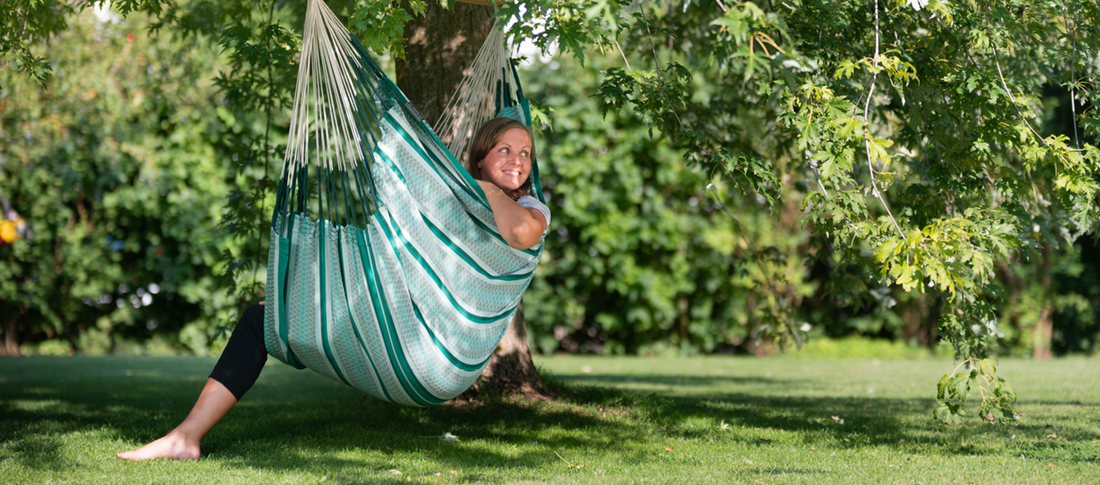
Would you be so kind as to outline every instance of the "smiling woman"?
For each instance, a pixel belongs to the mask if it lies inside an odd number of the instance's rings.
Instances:
[[[547,229],[550,216],[548,207],[531,194],[532,188],[531,174],[535,156],[531,132],[522,122],[509,118],[495,118],[483,124],[474,136],[466,167],[478,182],[488,202],[501,237],[514,249],[527,250],[540,243]],[[117,453],[120,458],[137,461],[154,458],[197,459],[200,455],[200,442],[206,434],[244,395],[254,385],[267,359],[266,337],[279,338],[265,331],[265,314],[270,308],[262,302],[246,310],[191,412],[179,426],[163,437],[139,449]],[[331,340],[337,345],[353,339],[344,332]],[[479,365],[467,366],[474,376],[478,375],[487,358]],[[305,356],[308,349],[298,345],[298,353]],[[502,321],[511,321],[511,311]],[[347,382],[343,374],[338,374],[339,380]],[[333,370],[342,367],[333,361]],[[430,333],[432,327],[423,322]],[[438,326],[436,331],[448,331]],[[421,405],[437,403],[415,402]],[[283,304],[275,300],[275,306]]]
[[[475,135],[466,159],[466,168],[475,179],[491,182],[500,188],[515,194],[512,199],[517,199],[521,196],[530,194],[531,183],[527,176],[533,161],[536,157],[531,135],[527,128],[519,121],[509,118],[502,117],[493,119],[483,124]]]
[[[501,234],[513,249],[527,249],[537,244],[549,225],[550,215],[548,207],[536,198],[531,196],[532,181],[530,175],[532,164],[537,160],[531,131],[523,123],[511,118],[501,117],[490,120],[482,125],[474,136],[464,167],[478,181],[490,204],[496,224]]]
[[[162,457],[198,459],[201,439],[254,384],[269,355],[296,368],[308,368],[386,401],[412,406],[434,406],[456,397],[474,384],[499,346],[539,262],[549,213],[543,202],[531,135],[529,106],[509,61],[498,56],[496,91],[496,115],[519,119],[473,120],[470,127],[480,123],[473,159],[485,168],[486,181],[476,181],[423,120],[418,111],[322,0],[310,0],[307,10],[300,66],[287,150],[272,217],[265,303],[245,311],[191,412],[175,430],[142,448],[117,454],[133,461]]]

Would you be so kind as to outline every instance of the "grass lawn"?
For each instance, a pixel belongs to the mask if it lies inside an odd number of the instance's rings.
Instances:
[[[194,462],[154,461],[132,464],[113,455],[159,437],[185,417],[215,361],[205,358],[104,357],[0,358],[0,483],[684,483],[1100,483],[1100,360],[1002,361],[999,371],[1019,393],[1023,421],[1017,425],[993,425],[971,418],[957,428],[938,425],[931,418],[936,381],[953,366],[950,361],[930,359],[901,361],[720,358],[542,358],[537,361],[564,392],[556,403],[490,402],[475,408],[405,408],[381,402],[308,371],[298,371],[271,360],[256,386],[203,441],[203,459]],[[447,443],[436,438],[449,431],[462,441]],[[585,466],[572,469],[564,460]]]

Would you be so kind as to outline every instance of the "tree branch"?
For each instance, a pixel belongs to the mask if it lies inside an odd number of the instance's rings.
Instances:
[[[663,97],[668,105],[670,110],[676,119],[682,131],[687,131],[678,114],[667,95],[663,87],[663,79],[661,75],[662,71],[659,64],[659,61],[652,38],[652,34],[648,23],[648,19],[644,11],[644,7],[639,6],[639,10],[642,14],[645,24],[649,41],[651,45],[651,49],[654,59],[658,80],[658,85]],[[709,158],[711,156],[704,147],[700,147]]]
[[[267,53],[266,67],[268,79],[268,90],[265,109],[265,124],[263,150],[264,168],[263,178],[260,182],[261,189],[266,188],[269,178],[269,157],[270,153],[269,136],[272,123],[271,119],[275,93],[273,74],[271,47],[271,28],[274,24],[274,14],[275,0],[271,0],[268,12],[269,16],[261,31],[265,36],[264,42]],[[254,270],[254,277],[251,300],[255,300],[258,276],[259,263]],[[261,197],[259,203],[259,217],[264,218],[266,213],[264,209],[266,198],[261,190]],[[256,254],[260,255],[264,230],[258,230],[257,235]]]
[[[877,79],[879,55],[879,25],[878,0],[875,0],[875,51],[873,59],[873,74],[868,93],[865,101],[864,120],[864,127],[865,147],[868,165],[870,172],[869,174],[873,190],[873,194],[882,204],[901,238],[905,238],[905,235],[893,215],[888,205],[877,186],[874,168],[871,155],[869,125],[869,109]]]
[[[1072,123],[1074,139],[1077,150],[1081,150],[1078,134],[1078,130],[1076,120],[1076,102],[1075,93],[1076,79],[1075,75],[1076,55],[1077,31],[1077,23],[1074,17],[1074,23],[1072,42],[1072,54],[1070,59],[1071,69],[1071,80],[1070,84]],[[1069,16],[1073,15],[1072,11],[1067,16],[1064,12],[1063,19],[1067,35],[1069,34]]]
[[[28,23],[29,17],[29,13],[28,11],[26,16],[25,14],[24,24],[21,32],[16,39],[15,46],[12,50],[13,55],[17,53],[20,49],[22,45],[22,38],[26,31]],[[2,72],[8,68],[11,63],[10,59],[7,63],[6,61],[4,65],[1,69],[0,67],[0,72]]]

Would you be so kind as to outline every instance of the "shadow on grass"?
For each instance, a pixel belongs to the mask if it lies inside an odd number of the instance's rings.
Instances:
[[[766,396],[734,392],[665,396],[574,383],[613,385],[628,382],[625,378],[605,375],[559,376],[548,381],[563,397],[556,403],[531,403],[491,400],[476,408],[408,408],[382,402],[309,372],[296,372],[285,369],[266,370],[258,384],[203,441],[203,455],[236,466],[331,475],[348,466],[383,472],[414,460],[420,470],[447,470],[480,467],[516,471],[561,463],[554,450],[580,457],[592,449],[615,450],[625,463],[671,462],[689,465],[690,457],[676,457],[651,444],[680,439],[763,447],[797,445],[840,448],[889,446],[920,454],[980,454],[988,452],[970,445],[985,439],[1004,439],[1006,433],[1040,437],[1050,432],[1045,426],[1024,424],[1014,428],[973,421],[951,429],[935,425],[930,418],[932,399],[911,399]],[[185,416],[206,379],[212,359],[69,358],[65,359],[0,359],[0,461],[12,460],[29,469],[59,471],[77,466],[63,455],[61,436],[78,432],[105,433],[104,439],[139,445],[162,436]],[[1097,462],[1096,452],[1074,446],[1092,439],[1089,429],[1064,428],[1057,431],[1063,442],[1034,440],[1024,452],[1069,460]],[[739,378],[635,376],[632,381],[664,385],[695,385],[738,389]],[[436,438],[446,431],[460,436],[462,443],[444,443]],[[772,433],[778,429],[787,434],[780,442]],[[345,459],[349,450],[362,458]],[[801,473],[797,470],[778,470],[774,473]],[[732,429],[720,429],[724,420]]]
[[[60,440],[56,437],[37,435],[33,434],[11,442],[10,450],[13,458],[26,468],[41,469],[52,471],[61,471],[70,468],[74,465],[62,455]]]
[[[567,374],[555,376],[555,380],[600,385],[566,386],[564,391],[569,401],[583,405],[621,402],[628,396],[641,397],[644,415],[669,435],[689,439],[706,439],[714,429],[682,426],[685,422],[705,418],[721,420],[742,430],[780,430],[793,433],[807,446],[826,444],[835,448],[857,448],[867,446],[890,446],[914,453],[946,455],[980,455],[990,453],[990,447],[974,444],[1020,439],[996,452],[1012,456],[1024,454],[1031,458],[1100,463],[1100,449],[1094,445],[1095,433],[1092,427],[1041,424],[1042,419],[1025,419],[1020,423],[995,425],[970,417],[960,426],[942,426],[931,417],[936,401],[930,398],[845,397],[812,397],[764,395],[739,392],[715,392],[712,388],[737,389],[738,384],[755,383],[778,387],[801,387],[805,382],[783,378],[703,377],[699,376]],[[683,386],[675,396],[623,391],[612,386],[646,384],[658,388]],[[1042,400],[1028,406],[1091,408],[1098,405],[1075,400],[1067,401]],[[773,440],[758,437],[758,433],[740,433],[729,439],[751,445],[770,446]],[[968,407],[975,412],[981,398],[973,395]]]
[[[563,374],[557,378],[575,384],[591,386],[640,385],[652,387],[732,387],[747,385],[769,385],[778,387],[801,384],[805,381],[791,379],[764,377],[726,376],[694,376],[672,375],[632,375],[626,376],[620,375],[589,373],[580,374]]]

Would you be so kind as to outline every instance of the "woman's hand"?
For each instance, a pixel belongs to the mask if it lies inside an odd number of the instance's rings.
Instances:
[[[493,183],[479,180],[479,184],[486,195],[493,213],[498,230],[511,247],[517,249],[527,249],[538,243],[547,226],[547,222],[542,213],[535,209],[525,208],[519,205],[500,188]]]

